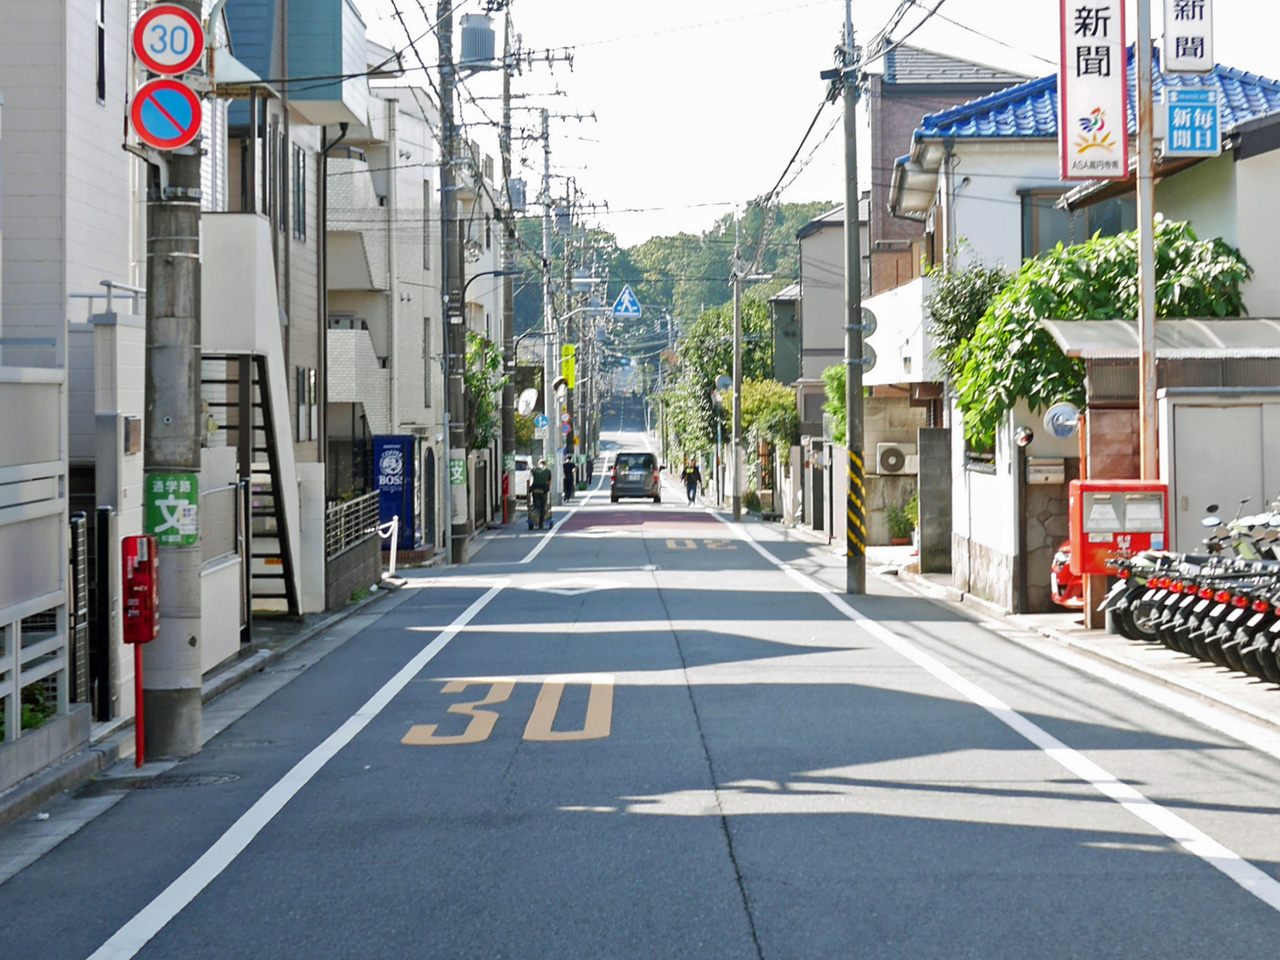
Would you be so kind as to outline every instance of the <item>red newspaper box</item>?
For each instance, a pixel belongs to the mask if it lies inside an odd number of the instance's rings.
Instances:
[[[1113,562],[1116,558],[1129,557],[1145,551],[1166,549],[1168,542],[1167,485],[1162,481],[1124,480],[1077,480],[1070,483],[1069,492],[1071,571],[1078,575],[1107,575],[1116,573]]]
[[[122,552],[125,607],[123,642],[133,644],[145,644],[155,639],[158,633],[159,613],[156,563],[158,558],[155,537],[147,535],[125,537],[122,542]]]

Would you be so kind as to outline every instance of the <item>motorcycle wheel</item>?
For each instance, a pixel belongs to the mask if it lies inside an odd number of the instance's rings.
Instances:
[[[1280,651],[1274,648],[1264,649],[1259,653],[1259,661],[1266,679],[1273,683],[1280,684]]]
[[[1201,627],[1202,614],[1189,613],[1173,631],[1171,648],[1183,653],[1190,653],[1191,649],[1190,642],[1190,635]]]
[[[1249,632],[1243,627],[1239,627],[1231,631],[1230,635],[1221,642],[1221,651],[1227,666],[1238,672],[1248,673],[1242,654],[1243,646],[1249,642]]]
[[[1229,667],[1229,663],[1223,650],[1223,643],[1234,635],[1234,627],[1224,621],[1211,634],[1207,635],[1205,645],[1209,660],[1221,666]]]
[[[1133,639],[1151,642],[1160,640],[1155,631],[1159,610],[1148,602],[1139,601],[1130,606],[1130,622],[1133,632],[1131,636]]]
[[[1257,678],[1266,679],[1266,673],[1261,657],[1269,653],[1265,646],[1259,643],[1256,636],[1248,639],[1240,645],[1240,656],[1246,673]]]
[[[1173,646],[1173,635],[1179,621],[1179,615],[1180,607],[1168,608],[1166,606],[1155,626],[1155,631],[1161,643],[1167,646]]]

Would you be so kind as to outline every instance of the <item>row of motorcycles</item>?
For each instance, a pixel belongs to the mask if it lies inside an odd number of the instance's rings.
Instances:
[[[1203,555],[1150,551],[1115,562],[1118,578],[1104,604],[1117,631],[1130,639],[1162,643],[1173,649],[1280,685],[1280,499],[1271,505],[1270,513],[1240,516],[1248,499],[1241,501],[1234,518],[1224,523],[1217,515],[1218,505],[1211,505],[1202,523],[1210,532],[1204,541]]]

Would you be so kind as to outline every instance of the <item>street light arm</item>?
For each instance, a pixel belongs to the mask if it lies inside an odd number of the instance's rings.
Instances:
[[[466,280],[463,286],[461,298],[464,306],[466,302],[466,296],[467,290],[471,283],[482,277],[489,276],[515,276],[520,275],[523,271],[510,269],[500,269],[498,270],[483,271],[475,274]]]

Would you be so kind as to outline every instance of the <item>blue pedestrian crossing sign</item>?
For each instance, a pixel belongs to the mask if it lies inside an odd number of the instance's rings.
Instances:
[[[641,305],[629,285],[625,285],[614,304],[612,310],[612,317],[626,319],[639,319],[641,315]]]

